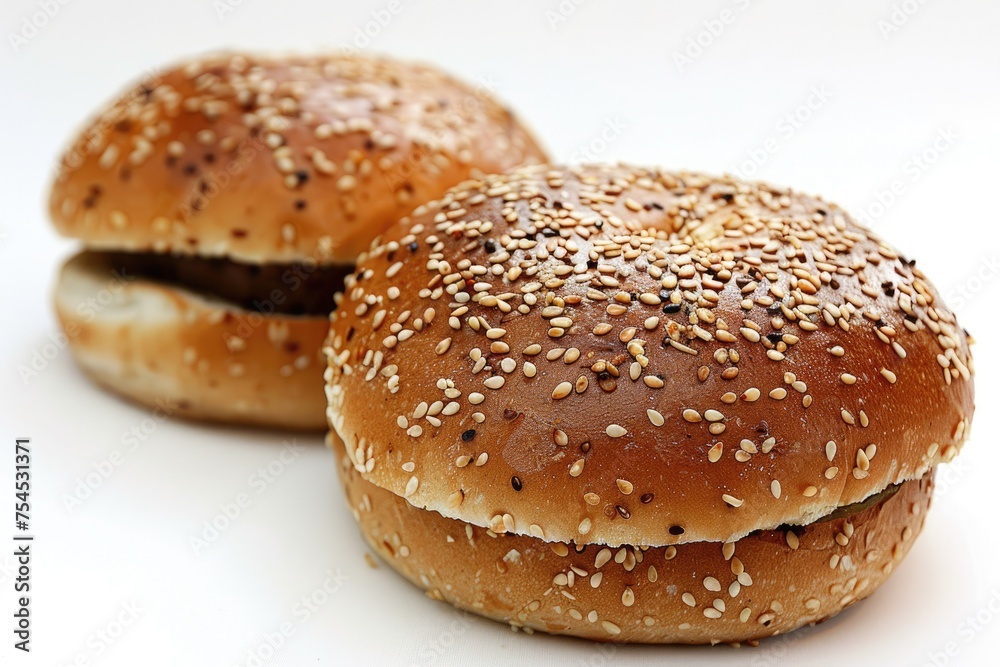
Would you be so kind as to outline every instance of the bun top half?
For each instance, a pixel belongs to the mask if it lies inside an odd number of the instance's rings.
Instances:
[[[79,134],[63,157],[50,196],[50,214],[58,230],[95,248],[227,257],[249,263],[311,261],[323,264],[352,262],[374,237],[419,204],[441,195],[447,188],[474,175],[499,171],[526,162],[544,162],[545,154],[519,122],[486,89],[469,86],[431,67],[377,57],[341,55],[318,57],[266,57],[237,53],[196,59],[153,74],[120,96]]]
[[[973,367],[968,337],[920,269],[838,207],[815,197],[761,183],[627,166],[542,167],[465,182],[397,224],[362,255],[333,319],[327,344],[329,419],[363,477],[421,507],[499,532],[535,535],[545,540],[642,545],[734,540],[755,530],[805,523],[923,473],[959,452],[973,412]]]

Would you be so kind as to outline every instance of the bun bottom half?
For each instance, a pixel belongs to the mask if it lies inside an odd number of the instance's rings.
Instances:
[[[546,542],[531,536],[501,534],[412,506],[405,499],[365,481],[351,463],[337,435],[331,437],[349,504],[367,543],[389,565],[433,598],[466,610],[520,628],[599,641],[698,644],[752,641],[826,620],[874,592],[905,556],[922,528],[931,499],[933,471],[919,479],[903,483],[895,494],[854,514],[797,527],[755,532],[733,543],[695,542],[668,547],[610,547]]]
[[[133,401],[158,409],[168,415],[203,420],[305,430],[324,430],[326,402],[323,387],[324,358],[321,349],[329,325],[327,317],[263,314],[174,286],[123,273],[98,255],[84,252],[69,259],[59,273],[54,296],[55,310],[76,363],[96,382]]]

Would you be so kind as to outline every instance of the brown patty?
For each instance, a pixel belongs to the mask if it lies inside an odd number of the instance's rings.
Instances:
[[[344,279],[354,268],[349,265],[319,266],[305,263],[275,264],[248,264],[225,258],[212,258],[155,253],[102,252],[93,254],[102,255],[111,265],[125,274],[171,284],[237,304],[246,309],[266,314],[275,313],[297,315],[326,315],[333,309],[333,293],[343,289]]]

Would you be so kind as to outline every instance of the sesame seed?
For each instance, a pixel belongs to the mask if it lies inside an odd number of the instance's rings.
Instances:
[[[617,635],[621,633],[620,627],[610,621],[604,620],[602,622],[602,626],[609,634],[613,635]]]
[[[557,400],[567,397],[573,390],[573,385],[569,382],[564,381],[558,384],[552,393],[552,398]]]
[[[781,498],[781,486],[779,480],[772,480],[770,484],[770,489],[772,494],[774,498],[779,499]]]
[[[617,479],[616,483],[621,493],[625,495],[629,495],[633,492],[634,488],[632,484],[626,480],[622,479]]]
[[[785,539],[788,546],[793,550],[798,550],[800,542],[798,536],[792,531],[790,530],[785,532]]]
[[[646,413],[649,420],[654,426],[660,427],[664,425],[665,421],[663,416],[658,411],[651,409],[647,409]]]
[[[114,227],[121,229],[125,228],[128,224],[128,216],[123,212],[118,210],[114,210],[109,213],[109,220]]]
[[[627,434],[627,430],[621,426],[617,424],[611,424],[606,427],[606,433],[609,437],[614,438],[618,438],[622,437]]]
[[[725,503],[735,508],[741,507],[744,501],[733,496],[729,494],[723,494],[722,498]]]
[[[505,383],[505,378],[502,376],[493,376],[486,379],[483,383],[487,388],[495,390],[500,389]]]
[[[870,462],[869,458],[863,449],[858,449],[856,455],[856,462],[857,468],[863,471],[868,471],[870,467]]]
[[[685,421],[693,423],[701,422],[702,418],[701,414],[697,411],[692,409],[685,409],[682,413],[682,417]]]

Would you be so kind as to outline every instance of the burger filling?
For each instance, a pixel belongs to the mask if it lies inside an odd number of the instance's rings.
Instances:
[[[818,519],[815,523],[819,523],[844,518],[863,511],[882,503],[892,497],[899,489],[901,485],[895,484],[887,487],[878,493],[872,495],[861,501],[847,505],[838,507],[829,514]]]
[[[186,256],[156,253],[106,252],[95,251],[90,253],[127,275],[172,285],[230,302],[246,309],[268,314],[274,313],[294,315],[327,315],[333,308],[333,294],[343,289],[345,277],[354,270],[350,265],[320,266],[306,263],[272,264],[248,264],[225,258]]]

